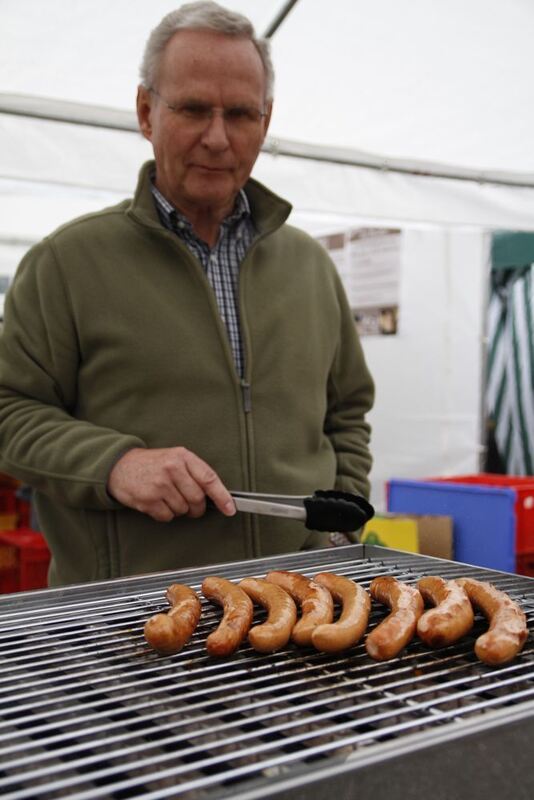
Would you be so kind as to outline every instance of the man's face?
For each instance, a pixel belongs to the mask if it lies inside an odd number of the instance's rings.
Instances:
[[[267,130],[271,109],[265,106],[265,78],[262,62],[253,44],[248,40],[230,37],[207,31],[179,31],[168,43],[161,60],[155,93],[140,87],[138,97],[138,115],[142,133],[153,145],[156,163],[156,186],[180,210],[186,214],[229,212],[233,206],[235,197],[248,178],[258,155]],[[231,122],[225,123],[220,109],[244,107],[268,112],[255,123],[235,126]],[[195,104],[216,109],[211,119],[198,123],[170,110],[165,103],[181,108]]]

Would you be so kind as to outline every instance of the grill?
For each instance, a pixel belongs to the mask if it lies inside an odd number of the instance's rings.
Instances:
[[[275,798],[332,798],[416,798],[426,791],[434,798],[533,798],[534,772],[530,755],[534,738],[534,646],[530,636],[521,655],[508,665],[493,668],[479,663],[473,652],[474,639],[486,628],[479,616],[472,634],[454,646],[432,651],[415,639],[397,660],[373,663],[361,644],[342,654],[328,655],[291,646],[273,655],[259,655],[245,644],[231,657],[219,660],[208,658],[204,641],[221,617],[221,610],[204,601],[200,624],[190,644],[178,655],[163,658],[150,650],[141,633],[145,620],[166,607],[163,591],[172,582],[184,582],[198,590],[205,575],[218,574],[236,580],[247,575],[263,576],[269,569],[290,569],[312,576],[323,569],[342,574],[368,587],[374,576],[390,574],[411,584],[427,573],[447,577],[471,576],[491,581],[521,603],[531,626],[534,619],[534,579],[361,544],[292,555],[0,597],[0,795],[4,798],[60,798],[178,798],[188,800]],[[374,604],[370,627],[385,617],[385,609]],[[257,609],[256,623],[265,615]]]

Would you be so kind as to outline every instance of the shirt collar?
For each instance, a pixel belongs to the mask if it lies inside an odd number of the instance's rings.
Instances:
[[[164,225],[170,228],[176,228],[177,224],[181,223],[181,228],[186,227],[191,228],[191,224],[187,218],[173,206],[157,188],[154,183],[155,173],[151,174],[151,190]],[[234,225],[244,218],[251,218],[250,204],[245,192],[242,188],[238,194],[232,212],[223,221],[223,225],[229,227]]]

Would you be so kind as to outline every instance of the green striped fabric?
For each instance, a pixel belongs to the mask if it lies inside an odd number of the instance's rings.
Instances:
[[[534,475],[534,265],[504,268],[499,264],[492,272],[492,285],[488,317],[487,408],[488,416],[494,427],[495,439],[499,454],[508,474],[517,475]]]

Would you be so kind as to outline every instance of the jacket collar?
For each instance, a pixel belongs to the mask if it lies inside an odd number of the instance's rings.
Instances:
[[[244,187],[250,206],[252,218],[257,231],[260,235],[272,232],[278,228],[287,220],[292,208],[291,204],[271,191],[256,180],[250,178]],[[140,170],[138,184],[128,213],[144,224],[161,229],[162,225],[159,218],[151,188],[151,182],[150,177],[156,167],[153,160],[145,163]]]

